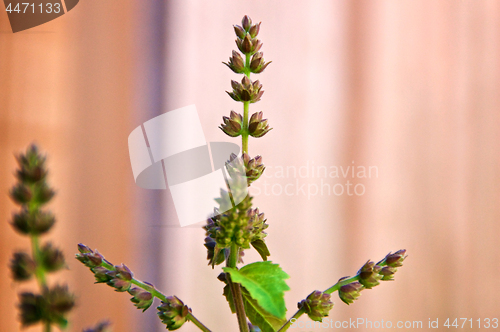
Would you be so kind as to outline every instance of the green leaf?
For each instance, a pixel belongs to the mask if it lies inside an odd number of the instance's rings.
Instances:
[[[251,244],[257,251],[260,255],[262,257],[263,261],[267,261],[267,257],[270,256],[270,253],[265,242],[261,239],[259,239],[252,242],[251,243]]]
[[[284,319],[286,314],[286,308],[284,298],[284,292],[290,289],[284,280],[289,278],[288,274],[281,269],[278,264],[273,264],[269,261],[257,262],[246,265],[239,270],[235,268],[224,267],[223,270],[230,275],[232,281],[236,283],[240,283],[248,292],[253,299],[265,310],[272,315]]]
[[[253,325],[257,326],[264,332],[275,332],[282,326],[286,323],[286,319],[281,319],[272,315],[266,311],[253,299],[245,288],[241,287],[243,301],[247,317]],[[230,286],[226,285],[224,288],[224,295],[228,302],[231,309],[232,313],[236,312],[234,304]]]
[[[223,290],[223,294],[228,302],[232,313],[236,313],[236,310],[230,286],[227,283]]]
[[[253,325],[257,326],[264,332],[275,332],[282,326],[287,322],[286,318],[282,319],[272,315],[266,311],[253,299],[251,297],[246,290],[242,287],[242,293],[246,314],[248,318]]]

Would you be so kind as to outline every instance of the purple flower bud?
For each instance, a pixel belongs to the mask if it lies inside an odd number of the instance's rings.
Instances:
[[[304,309],[305,313],[307,313],[310,319],[321,322],[323,318],[328,316],[329,312],[333,307],[334,303],[330,300],[332,295],[319,291],[314,291],[304,300],[298,303],[298,309]]]
[[[36,269],[36,265],[31,256],[26,253],[22,252],[16,252],[11,260],[10,265],[12,276],[15,281],[23,281],[31,279],[34,274]]]
[[[140,288],[135,287],[129,290],[129,294],[133,296],[131,300],[138,309],[143,309],[143,312],[147,310],[152,304],[154,298],[151,293]]]
[[[162,322],[166,325],[168,330],[175,330],[181,327],[187,320],[188,315],[191,311],[184,303],[174,296],[169,296],[166,302],[162,301],[160,306],[157,307],[159,312],[157,313]]]
[[[245,31],[249,31],[250,27],[251,29],[252,22],[251,18],[247,15],[245,15],[242,20],[242,26]]]
[[[235,33],[239,39],[243,39],[245,37],[246,33],[246,32],[242,27],[238,25],[233,25]]]
[[[341,286],[339,290],[338,289],[338,294],[340,298],[344,303],[349,304],[353,303],[361,294],[360,293],[364,288],[364,286],[360,283],[356,281],[351,283]],[[344,277],[346,278],[342,278],[338,281],[341,281],[349,277]]]
[[[251,38],[255,38],[258,34],[260,30],[260,27],[261,23],[258,23],[258,24],[251,26],[249,30],[249,35],[250,33]]]

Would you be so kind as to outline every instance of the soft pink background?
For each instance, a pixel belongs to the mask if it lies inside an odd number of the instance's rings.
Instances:
[[[274,61],[260,77],[266,91],[262,101],[252,106],[251,111],[262,111],[274,128],[265,138],[250,140],[250,155],[261,154],[269,168],[263,181],[278,188],[289,183],[318,184],[321,178],[280,178],[275,175],[276,167],[325,166],[377,166],[378,177],[350,180],[365,185],[365,195],[258,195],[254,203],[268,216],[270,258],[290,274],[291,291],[285,294],[290,317],[299,301],[315,289],[326,289],[342,276],[353,275],[367,259],[379,260],[390,251],[405,248],[410,255],[394,281],[363,292],[358,302],[346,307],[335,295],[331,319],[418,320],[457,318],[499,318],[500,268],[498,263],[500,228],[500,2],[494,0],[306,1],[88,1],[82,1],[73,11],[50,23],[12,35],[6,14],[0,12],[0,170],[0,281],[0,331],[17,331],[16,292],[30,287],[11,283],[7,266],[13,249],[27,248],[29,242],[14,233],[8,222],[14,206],[5,194],[13,183],[14,154],[34,140],[49,154],[50,180],[59,193],[51,207],[60,220],[50,237],[65,251],[70,270],[57,274],[57,280],[66,280],[78,296],[78,306],[71,316],[71,331],[79,331],[105,317],[113,321],[115,331],[162,331],[154,307],[144,314],[132,307],[127,294],[120,294],[103,285],[93,285],[92,275],[72,257],[79,241],[98,248],[112,263],[126,263],[140,279],[151,281],[168,295],[175,294],[193,308],[193,313],[215,331],[236,331],[236,318],[229,313],[216,271],[206,266],[203,231],[198,227],[177,228],[175,211],[168,192],[149,192],[134,185],[128,156],[127,137],[134,128],[160,113],[196,103],[207,141],[231,140],[218,129],[222,116],[242,109],[225,94],[235,76],[223,65],[235,47],[232,28],[245,14],[262,23],[260,35],[266,60]],[[348,179],[324,179],[333,186]],[[247,253],[246,263],[258,259],[255,253]],[[194,325],[187,324],[181,331],[195,331]]]

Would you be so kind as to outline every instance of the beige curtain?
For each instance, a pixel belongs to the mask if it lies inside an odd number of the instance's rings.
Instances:
[[[448,318],[494,318],[499,310],[498,257],[500,180],[499,172],[500,152],[500,3],[494,0],[390,1],[205,1],[142,1],[81,3],[68,14],[42,26],[16,34],[10,33],[6,15],[0,15],[0,161],[1,165],[0,190],[4,194],[13,183],[14,153],[35,140],[48,152],[52,183],[59,191],[52,207],[60,219],[51,237],[67,253],[69,270],[56,275],[58,280],[67,280],[80,299],[71,317],[73,332],[107,317],[114,322],[115,331],[164,331],[152,308],[143,315],[128,302],[129,295],[116,293],[104,285],[92,285],[92,275],[71,257],[79,241],[98,248],[112,263],[126,263],[139,277],[184,300],[198,318],[215,331],[235,331],[238,327],[221,294],[222,285],[216,278],[221,268],[212,271],[206,264],[202,230],[198,225],[180,229],[169,191],[146,191],[135,186],[128,161],[127,136],[134,128],[160,113],[196,103],[207,141],[232,141],[217,129],[222,116],[242,109],[223,92],[230,89],[229,81],[238,77],[221,64],[235,47],[232,27],[245,14],[262,23],[261,34],[265,58],[274,62],[259,77],[266,91],[261,102],[251,106],[251,112],[262,111],[274,129],[262,139],[250,139],[250,155],[261,154],[268,169],[253,189],[254,202],[269,219],[267,242],[274,260],[291,276],[286,299],[290,317],[299,301],[315,289],[326,289],[341,277],[354,274],[367,259],[378,260],[390,251],[407,248],[409,256],[393,281],[363,292],[360,300],[347,307],[334,295],[335,306],[330,315],[334,322],[360,318],[372,321],[422,321],[425,330],[430,319],[443,323]],[[0,202],[1,219],[0,227],[0,294],[0,331],[16,331],[15,293],[24,287],[11,284],[7,267],[12,250],[29,246],[7,224],[13,205],[5,196]],[[246,263],[259,259],[251,250],[245,256]],[[185,325],[181,330],[196,331],[194,325]],[[341,172],[355,166],[355,175]],[[365,167],[367,178],[357,173]]]

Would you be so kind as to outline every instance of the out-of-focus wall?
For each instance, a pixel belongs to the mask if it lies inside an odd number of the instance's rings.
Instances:
[[[51,182],[60,192],[52,207],[60,220],[52,237],[66,251],[71,271],[59,273],[79,295],[79,305],[72,316],[74,331],[107,317],[115,322],[115,331],[163,330],[150,308],[148,326],[138,320],[142,315],[129,304],[127,295],[115,293],[103,285],[92,286],[92,276],[71,258],[78,241],[97,247],[114,263],[128,262],[139,278],[149,279],[168,294],[176,294],[193,308],[193,313],[214,330],[233,331],[238,327],[222,296],[218,273],[206,266],[203,231],[198,227],[176,228],[176,214],[168,192],[150,193],[134,185],[129,164],[126,139],[130,131],[154,115],[196,103],[207,141],[233,141],[217,129],[222,116],[242,108],[225,94],[235,76],[223,65],[235,47],[232,27],[245,14],[262,23],[261,36],[265,58],[274,62],[259,77],[266,91],[261,102],[251,106],[251,112],[262,111],[274,129],[262,139],[250,139],[250,155],[261,154],[267,167],[264,176],[253,186],[254,202],[269,220],[267,241],[272,257],[291,276],[286,299],[290,317],[299,301],[315,289],[326,289],[342,276],[353,275],[367,259],[378,260],[391,250],[407,248],[409,256],[393,281],[363,292],[358,302],[346,307],[334,294],[335,305],[330,316],[334,321],[362,318],[374,321],[422,321],[425,327],[429,318],[494,318],[500,308],[499,266],[493,262],[500,250],[496,244],[500,235],[500,113],[500,5],[499,1],[406,1],[339,1],[207,2],[196,1],[166,2],[163,8],[152,1],[108,2],[82,2],[70,14],[32,30],[11,35],[5,15],[0,15],[0,160],[1,166],[0,191],[5,193],[13,182],[13,153],[35,139],[50,154]],[[7,266],[11,250],[28,246],[6,224],[14,205],[5,198],[0,201],[0,271],[2,280],[8,280]],[[0,286],[0,331],[16,331],[14,299],[19,286],[3,281]],[[341,174],[340,167],[356,166],[376,169],[371,178]],[[325,166],[330,171],[339,166],[339,178],[317,176]],[[347,195],[347,180],[358,188],[362,195]],[[245,262],[259,259],[255,253],[247,252]],[[337,189],[343,195],[327,194],[328,185]],[[182,331],[195,331],[194,325],[186,325]],[[291,172],[280,173],[280,167]]]

